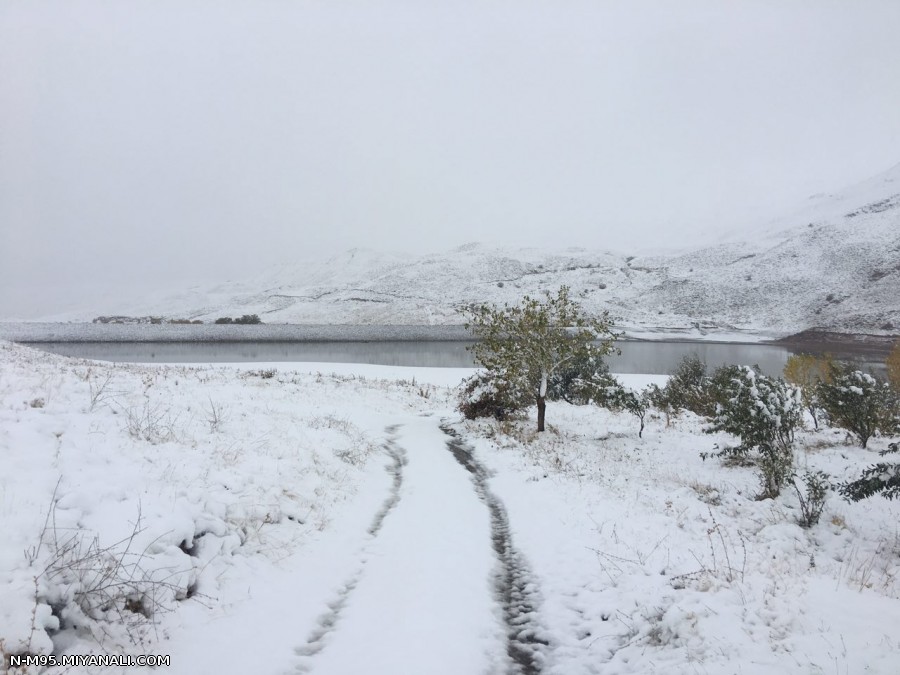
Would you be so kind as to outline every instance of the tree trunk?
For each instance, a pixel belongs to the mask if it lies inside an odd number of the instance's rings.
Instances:
[[[545,431],[545,418],[546,400],[544,396],[537,396],[537,409],[538,413],[537,430],[539,432]]]

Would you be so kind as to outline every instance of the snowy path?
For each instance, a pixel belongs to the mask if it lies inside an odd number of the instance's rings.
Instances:
[[[530,607],[525,611],[528,589],[513,558],[502,507],[486,490],[483,472],[456,442],[441,429],[437,418],[417,417],[390,429],[391,437],[385,449],[394,459],[389,469],[394,475],[392,491],[374,520],[356,572],[338,591],[298,651],[297,671],[319,675],[355,673],[387,674],[536,673],[536,668],[520,665],[531,658],[521,649],[510,648],[510,624],[515,635],[529,633]],[[523,643],[534,642],[526,634]]]

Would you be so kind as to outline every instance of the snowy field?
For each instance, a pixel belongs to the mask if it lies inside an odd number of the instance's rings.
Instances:
[[[900,505],[878,498],[851,505],[831,495],[820,523],[807,531],[797,526],[798,498],[788,490],[776,501],[754,501],[758,485],[753,468],[727,467],[699,455],[734,439],[703,433],[700,419],[651,417],[641,439],[634,418],[593,408],[550,404],[547,434],[532,434],[532,423],[462,422],[454,409],[456,384],[470,370],[329,364],[255,364],[199,366],[108,364],[60,357],[0,342],[0,531],[0,650],[8,654],[168,654],[171,663],[153,672],[194,675],[317,673],[322,674],[652,673],[839,674],[900,673]],[[874,439],[866,451],[846,442],[843,431],[801,432],[797,443],[799,468],[823,469],[842,481],[874,462],[889,439]],[[17,669],[21,673],[142,673],[152,669],[82,666]],[[630,387],[663,378],[621,376]]]

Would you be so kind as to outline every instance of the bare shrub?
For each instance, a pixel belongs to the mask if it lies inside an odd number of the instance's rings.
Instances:
[[[226,411],[225,407],[213,401],[211,397],[209,397],[209,406],[206,410],[206,416],[208,424],[209,424],[210,432],[214,433],[218,431],[221,426],[224,422]]]
[[[677,589],[685,588],[688,582],[705,584],[705,580],[712,578],[723,580],[728,583],[744,583],[747,560],[746,537],[742,531],[737,530],[738,545],[735,543],[732,533],[727,530],[716,519],[711,508],[707,508],[712,525],[706,531],[709,548],[709,557],[703,556],[691,551],[692,555],[699,565],[699,569],[688,573],[672,577],[669,582]]]
[[[698,496],[701,501],[709,505],[717,506],[721,504],[721,493],[720,489],[712,485],[703,483],[698,481],[694,481],[689,484],[689,486]]]
[[[143,440],[153,444],[165,443],[175,439],[174,425],[175,421],[172,416],[169,408],[163,408],[159,404],[152,406],[148,401],[140,408],[134,406],[124,409],[127,431],[131,437],[137,440]]]
[[[113,394],[109,389],[109,385],[112,379],[112,374],[108,373],[102,378],[89,378],[90,398],[90,406],[89,410],[92,411],[99,405],[105,404],[110,399]]]
[[[45,559],[43,569],[35,578],[35,603],[50,605],[61,629],[86,627],[99,644],[112,637],[113,626],[118,626],[132,644],[145,646],[149,631],[154,628],[156,616],[168,610],[168,601],[187,597],[187,590],[171,581],[186,571],[150,570],[147,565],[149,546],[141,551],[134,550],[135,539],[143,532],[140,509],[131,532],[127,537],[110,545],[101,545],[98,535],[83,529],[65,530],[56,526],[56,492],[37,545],[24,553],[32,566],[39,557]]]
[[[319,416],[308,420],[308,426],[313,429],[327,428],[339,432],[350,440],[350,447],[335,449],[334,456],[346,463],[355,466],[363,465],[375,448],[370,440],[361,429],[347,419],[337,417],[333,415],[328,414],[323,416]]]

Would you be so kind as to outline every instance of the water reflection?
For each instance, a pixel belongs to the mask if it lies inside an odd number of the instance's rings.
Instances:
[[[777,375],[781,373],[791,353],[784,347],[768,345],[707,343],[689,342],[621,342],[620,347],[622,352],[621,356],[612,356],[609,360],[611,371],[621,373],[642,373],[665,374],[675,369],[683,358],[688,355],[696,355],[712,369],[727,364],[759,365],[764,373]]]
[[[362,363],[383,365],[433,367],[470,367],[474,365],[466,346],[471,343],[455,341],[380,341],[376,342],[154,342],[128,343],[112,342],[46,343],[32,345],[60,355],[118,362],[200,363],[207,362],[311,362]],[[608,358],[612,372],[664,374],[671,372],[685,355],[696,354],[712,368],[725,364],[758,364],[767,375],[779,375],[792,351],[782,346],[751,344],[648,341],[620,341],[621,355]],[[883,363],[870,356],[862,355],[858,359],[864,368],[883,369]],[[853,355],[838,355],[845,358]]]

